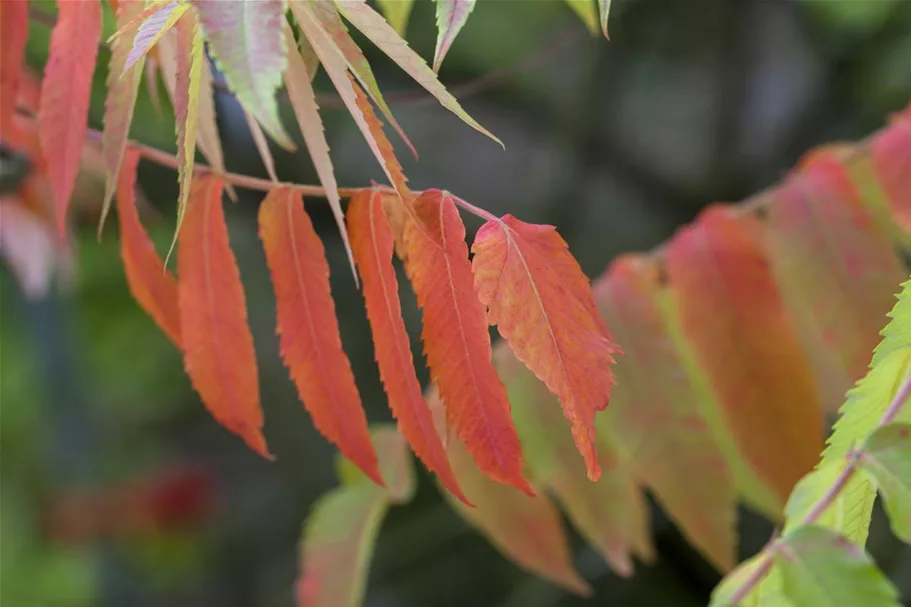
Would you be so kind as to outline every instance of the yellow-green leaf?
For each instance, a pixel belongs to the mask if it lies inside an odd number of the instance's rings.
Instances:
[[[866,440],[860,466],[872,477],[884,501],[884,505],[894,533],[906,542],[911,543],[911,424],[888,424],[875,432]]]

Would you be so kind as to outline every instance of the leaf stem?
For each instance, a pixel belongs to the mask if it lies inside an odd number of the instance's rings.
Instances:
[[[487,221],[493,221],[497,222],[500,220],[495,215],[460,198],[447,192],[453,199],[456,205],[481,218]]]
[[[863,452],[855,449],[847,453],[845,466],[836,478],[810,509],[800,522],[801,526],[811,525],[816,522],[825,511],[838,497],[856,472],[858,463],[862,459]],[[762,561],[731,595],[729,604],[738,605],[762,581],[769,572],[774,564],[773,557],[778,545],[778,541],[773,541],[765,547],[760,554],[764,555]],[[904,380],[877,424],[875,430],[888,424],[896,417],[911,395],[911,372],[904,379]]]

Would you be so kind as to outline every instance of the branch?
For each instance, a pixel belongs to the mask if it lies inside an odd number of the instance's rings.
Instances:
[[[852,450],[846,455],[846,464],[838,476],[811,508],[799,524],[805,526],[815,523],[819,518],[835,501],[856,472],[858,463],[861,459],[862,451]],[[759,554],[764,555],[763,560],[743,582],[731,596],[730,603],[736,605],[742,601],[765,577],[773,565],[774,554],[779,547],[777,541],[773,541]],[[873,431],[885,426],[895,418],[911,395],[911,372],[904,379],[901,385]]]

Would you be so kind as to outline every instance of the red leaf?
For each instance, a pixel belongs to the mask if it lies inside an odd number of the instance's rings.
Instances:
[[[877,134],[871,144],[871,153],[876,173],[886,194],[897,224],[906,232],[911,232],[911,160],[911,120],[903,117],[893,121],[891,125]]]
[[[44,73],[38,117],[40,137],[44,156],[46,160],[55,201],[58,229],[62,236],[64,232],[66,215],[70,197],[74,188],[87,127],[92,79],[102,29],[102,15],[100,3],[96,0],[59,2],[57,20],[51,36],[49,56]]]
[[[221,179],[209,176],[194,180],[179,240],[178,263],[179,284],[178,289],[181,318],[181,333],[185,367],[194,387],[216,420],[243,438],[252,449],[264,457],[271,459],[265,440],[261,433],[263,418],[259,397],[258,374],[252,336],[247,324],[247,314],[239,271],[230,245],[221,202],[223,185]]]
[[[723,207],[710,207],[697,223],[680,231],[669,244],[666,253],[667,270],[679,307],[682,326],[710,379],[730,428],[747,459],[757,472],[784,502],[796,482],[815,465],[822,447],[822,415],[810,365],[801,349],[784,309],[778,289],[761,245],[760,226],[752,218],[738,218]]]
[[[451,196],[438,190],[427,190],[414,203],[414,216],[406,220],[405,239],[408,254],[406,268],[423,312],[423,342],[433,380],[438,384],[446,409],[447,422],[470,451],[481,470],[499,482],[510,484],[533,496],[533,491],[523,476],[521,449],[511,417],[506,391],[491,362],[492,354],[484,311],[474,295],[464,227]]]
[[[366,419],[349,361],[343,350],[329,284],[329,269],[323,246],[305,212],[299,191],[284,187],[271,190],[261,204],[259,212],[259,228],[276,295],[278,324],[277,331],[280,336],[282,357],[294,380],[300,397],[310,413],[316,427],[350,460],[379,485],[384,484],[378,468],[377,457],[372,445]]]
[[[393,236],[385,218],[382,193],[375,191],[361,191],[350,200],[347,216],[348,228],[355,260],[362,279],[365,304],[373,336],[375,355],[390,407],[398,421],[400,430],[418,456],[429,469],[437,473],[442,483],[461,500],[467,502],[454,476],[416,376],[408,337],[402,316],[396,274],[392,264]]]
[[[614,382],[610,368],[619,349],[605,336],[604,324],[596,310],[589,282],[563,240],[552,226],[531,225],[506,214],[502,219],[488,221],[478,232],[472,249],[475,286],[479,298],[488,308],[487,318],[507,340],[519,359],[535,373],[559,399],[566,417],[571,421],[574,440],[586,463],[588,477],[595,481],[600,475],[595,439],[594,413],[605,408]]]
[[[120,227],[121,255],[128,284],[134,298],[176,346],[180,347],[180,312],[178,306],[177,282],[166,269],[153,243],[141,224],[135,205],[135,186],[137,165],[140,157],[137,150],[128,148],[122,161],[117,183],[117,208]]]
[[[0,5],[0,88],[3,92],[0,102],[0,139],[6,140],[5,134],[11,125],[11,119],[15,106],[19,85],[22,75],[23,62],[28,34],[28,18],[29,6],[27,0],[4,0]]]

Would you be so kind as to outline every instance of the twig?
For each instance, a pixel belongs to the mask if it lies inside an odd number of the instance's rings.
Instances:
[[[846,455],[846,464],[838,476],[814,504],[800,522],[801,527],[815,523],[820,517],[835,501],[856,472],[858,463],[861,459],[862,451],[852,450]],[[773,558],[778,545],[777,541],[769,544],[760,554],[764,554],[763,560],[743,582],[731,596],[730,603],[735,605],[741,602],[765,577],[769,572],[774,563]],[[899,413],[911,394],[911,373],[904,378],[900,387],[874,429],[874,431],[890,423]]]

